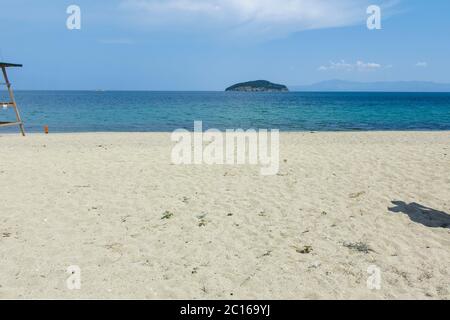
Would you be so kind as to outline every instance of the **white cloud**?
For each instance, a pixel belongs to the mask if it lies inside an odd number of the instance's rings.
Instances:
[[[426,62],[419,62],[414,66],[424,68],[428,67],[428,63]]]
[[[327,71],[331,70],[336,71],[361,71],[359,72],[368,71],[374,71],[382,68],[381,64],[371,62],[367,63],[362,61],[358,61],[355,63],[348,63],[343,60],[339,61],[341,62],[334,62],[330,61],[328,65],[324,65],[319,67],[318,70],[321,71]]]
[[[242,34],[261,34],[267,36],[278,36],[304,30],[347,26],[358,23],[365,24],[367,17],[366,10],[373,0],[122,0],[121,8],[133,12],[138,21],[152,27],[161,27],[180,30],[185,29],[206,32],[213,30],[222,30]],[[392,0],[383,0],[388,7]]]

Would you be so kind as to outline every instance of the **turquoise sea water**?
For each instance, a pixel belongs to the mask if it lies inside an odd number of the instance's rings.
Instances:
[[[68,132],[125,131],[129,132],[170,131],[180,128],[192,129],[194,120],[202,120],[205,128],[229,129],[238,128],[258,128],[279,129],[283,131],[333,131],[376,130],[450,130],[450,93],[270,93],[196,92],[124,92],[62,91],[16,91],[16,97],[28,132],[42,132],[43,125],[48,125],[51,132]],[[13,110],[3,111],[0,105],[0,121],[12,120]],[[0,102],[6,99],[5,92],[0,92]],[[0,128],[0,133],[17,130]]]

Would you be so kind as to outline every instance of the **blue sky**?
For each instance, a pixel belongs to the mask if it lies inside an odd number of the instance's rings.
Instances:
[[[259,79],[264,79],[289,85],[302,85],[330,79],[365,81],[423,80],[450,83],[450,18],[450,1],[446,0],[223,0],[75,0],[69,1],[39,0],[0,0],[0,56],[1,60],[23,63],[25,68],[11,72],[16,88],[25,89],[184,90],[221,90],[236,82]],[[366,26],[366,7],[372,4],[382,6],[382,30],[368,30]],[[76,3],[81,9],[81,30],[67,30],[66,25],[66,7]]]

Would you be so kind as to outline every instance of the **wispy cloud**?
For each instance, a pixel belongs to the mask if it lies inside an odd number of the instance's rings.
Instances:
[[[417,67],[424,68],[428,67],[428,63],[426,62],[417,62],[415,66]]]
[[[343,60],[339,61],[341,62],[334,62],[330,61],[328,65],[324,65],[319,67],[318,70],[321,71],[331,71],[329,70],[336,71],[361,71],[359,72],[368,71],[374,71],[382,68],[383,66],[382,65],[378,63],[358,61],[355,63],[348,63]]]
[[[347,26],[364,22],[367,17],[366,9],[374,0],[122,0],[121,9],[133,12],[139,21],[150,27],[159,27],[195,30],[204,32],[221,30],[243,34],[260,34],[268,36],[278,36],[309,29],[329,28]],[[389,7],[393,0],[382,0],[380,3]]]

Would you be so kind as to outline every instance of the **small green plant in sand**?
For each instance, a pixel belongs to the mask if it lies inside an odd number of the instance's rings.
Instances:
[[[174,214],[173,213],[169,211],[165,211],[161,219],[162,220],[167,220],[173,217]]]
[[[198,216],[197,217],[198,221],[199,220],[198,226],[201,227],[205,227],[207,224],[206,218],[205,220],[207,214],[203,214]]]

